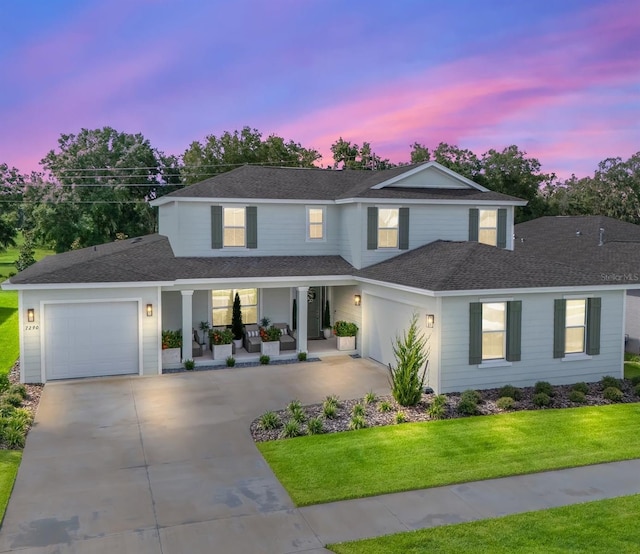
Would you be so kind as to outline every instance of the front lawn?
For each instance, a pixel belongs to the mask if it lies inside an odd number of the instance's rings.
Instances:
[[[503,553],[528,552],[563,553],[570,552],[599,554],[603,552],[636,553],[640,542],[640,528],[637,524],[637,516],[640,511],[640,495],[604,500],[487,520],[434,528],[327,546],[337,554],[400,554],[480,552]]]
[[[19,355],[18,302],[18,293],[15,291],[0,291],[0,374],[9,372]]]
[[[13,487],[20,463],[22,455],[22,451],[8,450],[0,450],[0,522],[2,521]]]
[[[625,361],[624,364],[624,377],[627,379],[631,379],[636,376],[640,376],[640,362],[634,361]]]
[[[636,458],[640,450],[640,403],[516,412],[498,415],[406,424],[326,435],[305,436],[293,439],[258,443],[257,446],[294,501],[299,506],[520,474]]]

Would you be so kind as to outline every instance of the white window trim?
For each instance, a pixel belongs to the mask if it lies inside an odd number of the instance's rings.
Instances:
[[[326,242],[327,238],[326,237],[327,228],[326,221],[326,206],[310,205],[305,206],[306,218],[306,242],[317,243]],[[310,209],[318,210],[318,209],[322,210],[322,238],[311,238],[310,235]]]
[[[481,304],[490,303],[503,303],[505,306],[505,317],[503,333],[504,334],[503,343],[503,348],[504,356],[501,358],[495,358],[483,360],[479,366],[487,367],[491,364],[496,363],[499,365],[511,363],[506,360],[508,335],[507,322],[508,301],[493,300],[493,301],[484,302]],[[483,338],[485,332],[482,328],[481,333]]]
[[[232,204],[227,205],[222,205],[222,241],[224,250],[247,250],[247,238],[246,234],[247,224],[247,220],[246,205]],[[229,246],[225,245],[224,239],[225,235],[225,228],[227,228],[224,223],[224,212],[225,208],[236,209],[240,208],[244,210],[244,246]],[[228,227],[237,229],[238,227]]]
[[[377,250],[380,250],[386,252],[400,251],[399,245],[400,239],[400,206],[386,205],[376,206],[378,209],[378,219],[376,223],[377,243]],[[390,210],[396,210],[398,213],[398,223],[396,228],[397,232],[397,241],[396,246],[392,247],[381,247],[379,242],[379,233],[380,229],[379,220],[379,213],[381,209]],[[382,228],[385,229],[394,229],[392,228]]]
[[[488,360],[484,361],[480,364],[477,365],[477,368],[480,369],[500,367],[512,367],[513,363],[503,358],[503,359]]]
[[[591,355],[587,355],[584,351],[580,353],[570,354],[565,354],[565,356],[560,360],[563,362],[580,361],[589,360],[593,359]]]
[[[573,329],[582,327],[584,331],[583,340],[583,350],[580,352],[566,352],[566,338],[565,341],[565,353],[562,359],[564,361],[569,361],[577,359],[592,359],[587,353],[586,355],[588,330],[588,299],[592,296],[565,295],[564,300],[584,300],[584,306],[585,310],[584,319],[584,324],[581,326],[567,326],[565,314],[565,323],[564,327],[566,336],[567,329],[571,328]]]

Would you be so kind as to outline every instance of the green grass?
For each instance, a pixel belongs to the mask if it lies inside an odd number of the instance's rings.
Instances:
[[[640,375],[640,362],[628,361],[624,363],[624,377],[627,379],[631,379],[632,377]]]
[[[15,362],[19,355],[18,303],[18,293],[15,291],[0,291],[0,337],[3,337],[0,341],[0,373],[5,373],[9,371]]]
[[[339,554],[411,554],[477,552],[489,552],[496,554],[542,552],[546,554],[574,552],[599,554],[603,552],[636,553],[640,542],[640,528],[637,524],[637,516],[640,511],[640,495],[604,500],[487,520],[433,528],[328,546],[333,551]]]
[[[0,522],[2,521],[13,487],[22,456],[22,452],[10,450],[0,450]]]
[[[607,406],[552,410],[524,411],[506,414],[371,428],[357,431],[259,443],[258,448],[297,505],[306,505],[527,473],[636,458],[640,449],[640,404],[619,404]]]

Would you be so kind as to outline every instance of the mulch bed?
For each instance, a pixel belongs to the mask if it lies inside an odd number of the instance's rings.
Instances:
[[[416,422],[433,420],[426,411],[436,394],[423,394],[420,402],[414,407],[403,407],[397,404],[392,396],[379,396],[374,403],[366,404],[363,399],[340,400],[336,418],[326,420],[323,416],[321,403],[303,407],[307,418],[322,418],[325,433],[331,433],[348,431],[351,418],[351,410],[356,403],[365,403],[365,419],[368,427],[396,424],[396,414],[403,411],[405,422]],[[507,411],[534,410],[561,408],[573,408],[581,406],[600,406],[614,403],[603,397],[603,385],[599,382],[588,384],[589,390],[586,394],[586,402],[580,404],[569,401],[569,395],[572,390],[572,385],[552,386],[554,394],[548,407],[539,407],[533,403],[534,387],[520,388],[522,398],[515,402],[514,408]],[[507,412],[497,407],[496,402],[499,397],[499,388],[477,391],[483,396],[478,405],[478,415],[489,415]],[[250,431],[255,442],[275,440],[280,438],[281,429],[269,430],[261,429],[258,418],[250,425]],[[462,415],[456,410],[461,397],[459,393],[445,394],[447,402],[443,419],[450,419],[469,416]],[[630,380],[622,379],[619,387],[624,395],[620,403],[632,403],[640,401]],[[289,419],[287,409],[275,412],[283,423]],[[382,413],[378,407],[385,401],[392,405],[392,411]],[[306,435],[306,428],[304,424],[300,427]]]
[[[33,417],[35,417],[44,385],[42,384],[24,384],[28,394],[27,398],[23,401],[22,406],[30,411]],[[20,384],[20,368],[19,361],[16,361],[9,374],[9,381],[13,384]]]

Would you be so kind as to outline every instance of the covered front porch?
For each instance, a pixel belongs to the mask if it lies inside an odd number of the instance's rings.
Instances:
[[[162,362],[162,369],[180,368],[185,360],[193,360],[198,367],[227,365],[226,358],[214,360],[208,329],[215,328],[229,328],[231,324],[233,300],[237,292],[241,298],[242,316],[244,326],[254,326],[266,317],[273,324],[284,325],[291,336],[289,347],[270,357],[271,361],[294,360],[301,352],[312,358],[343,354],[359,354],[359,344],[351,351],[338,350],[336,338],[331,333],[327,339],[323,330],[326,306],[329,302],[329,317],[331,326],[336,320],[344,319],[361,325],[360,306],[355,306],[354,297],[360,293],[359,288],[350,283],[331,284],[319,283],[291,286],[247,282],[242,284],[242,288],[230,287],[228,283],[213,283],[190,288],[172,287],[161,290],[161,330],[181,330],[183,339],[179,358]],[[232,355],[236,364],[259,363],[261,352],[249,347],[244,339],[234,345]]]

